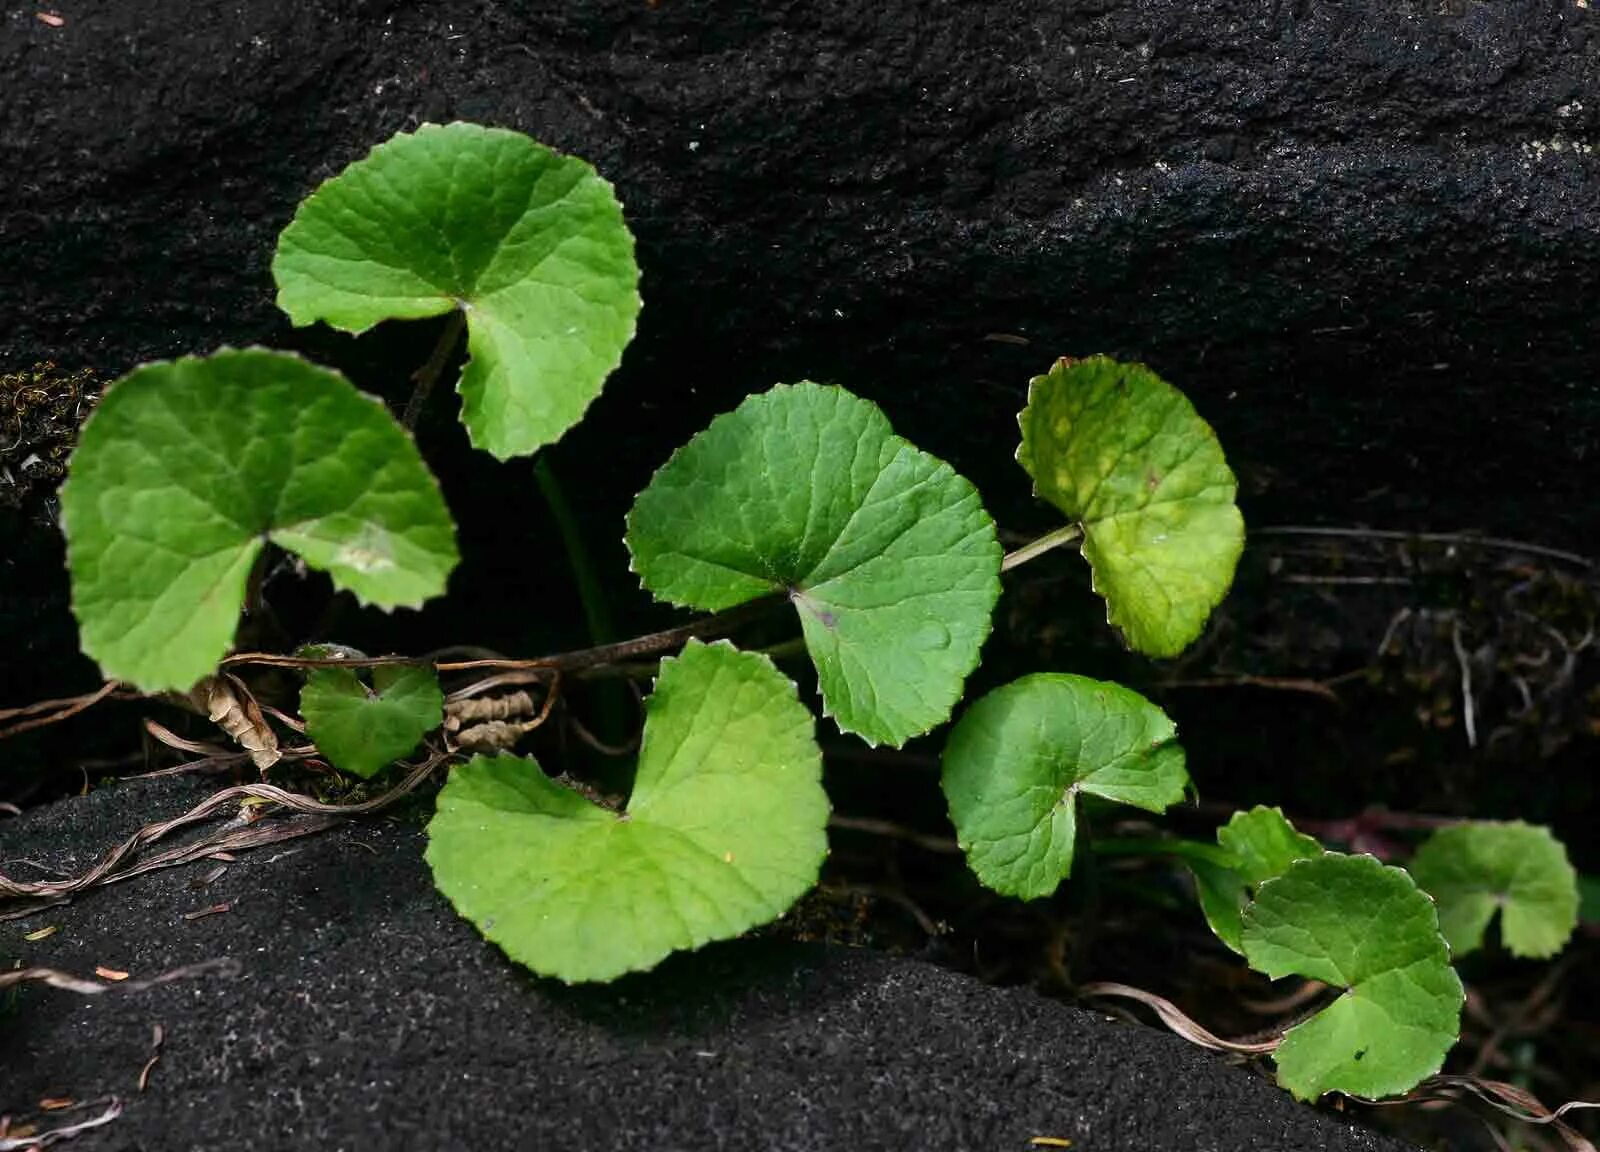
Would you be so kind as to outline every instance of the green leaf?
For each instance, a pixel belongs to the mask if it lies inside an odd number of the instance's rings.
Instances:
[[[1297,832],[1277,808],[1259,806],[1247,812],[1238,812],[1216,833],[1219,844],[1210,854],[1186,853],[1184,858],[1194,876],[1203,914],[1212,930],[1227,947],[1243,956],[1243,910],[1257,886],[1282,874],[1294,861],[1318,855],[1324,850],[1315,839]],[[1210,847],[1196,844],[1197,849]]]
[[[452,772],[429,828],[427,857],[441,892],[512,958],[537,972],[571,982],[610,980],[626,972],[652,968],[670,953],[733,937],[782,914],[815,883],[826,849],[827,803],[811,715],[798,699],[795,686],[761,654],[739,652],[730,645],[691,642],[677,659],[665,659],[649,701],[634,790],[625,812],[615,812],[546,777],[531,759],[479,757]]]
[[[366,604],[413,607],[441,592],[458,558],[449,511],[413,443],[380,403],[354,389],[342,376],[289,355],[260,349],[224,349],[212,355],[143,365],[111,387],[83,429],[61,497],[76,615],[84,648],[108,678],[131,682],[144,691],[185,690],[214,669],[232,641],[252,564],[268,539],[295,553]]]
[[[1240,955],[1244,954],[1242,938],[1243,926],[1242,913],[1251,898],[1251,889],[1240,873],[1238,860],[1225,850],[1210,845],[1196,844],[1196,849],[1210,849],[1209,853],[1189,852],[1181,857],[1194,878],[1197,897],[1208,925],[1216,936],[1231,950]]]
[[[948,719],[991,627],[1002,555],[994,527],[973,486],[944,463],[897,437],[879,408],[839,388],[804,383],[774,388],[716,419],[659,469],[628,515],[627,541],[634,569],[654,596],[680,606],[716,612],[773,592],[787,595],[799,613],[808,650],[817,667],[826,712],[843,728],[873,743],[900,744]]]
[[[1017,459],[1033,479],[1036,493],[1084,528],[1083,553],[1091,565],[1095,589],[1106,599],[1109,619],[1136,651],[1156,657],[1175,656],[1199,636],[1211,611],[1226,594],[1244,544],[1243,520],[1235,504],[1236,482],[1214,434],[1183,395],[1143,366],[1097,356],[1081,360],[1060,359],[1047,375],[1032,379],[1027,405],[1019,419],[1023,438]]]
[[[1458,1036],[1463,987],[1452,967],[1433,904],[1403,869],[1383,865],[1373,857],[1326,853],[1293,863],[1281,876],[1263,883],[1244,913],[1243,946],[1250,965],[1275,980],[1293,974],[1346,989],[1337,1000],[1307,1021],[1289,1030],[1275,1054],[1279,1083],[1300,1099],[1314,1099],[1331,1090],[1368,1099],[1403,1093],[1437,1071]]]
[[[394,761],[412,752],[425,734],[441,725],[443,698],[432,668],[409,665],[379,665],[372,670],[372,690],[363,683],[352,669],[321,668],[311,671],[301,692],[300,707],[309,735],[322,753],[340,770],[368,779]]]
[[[942,784],[959,841],[975,874],[985,885],[1004,894],[1029,899],[1050,895],[1070,873],[1076,837],[1077,799],[1080,792],[1159,813],[1183,798],[1188,779],[1174,724],[1159,708],[1123,686],[1067,674],[1034,674],[990,692],[971,706],[951,731],[943,756]]]
[[[1513,956],[1546,959],[1562,950],[1577,925],[1579,901],[1576,874],[1563,847],[1546,828],[1519,822],[1472,822],[1438,830],[1418,849],[1408,868],[1418,884],[1437,900],[1440,927],[1457,957],[1482,946],[1485,930],[1497,910],[1502,912],[1501,936]]]
[[[640,305],[633,241],[612,188],[583,160],[561,155],[516,132],[455,122],[398,134],[309,195],[280,237],[272,266],[280,307],[297,327],[321,320],[345,332],[360,333],[383,320],[430,317],[458,308],[466,311],[469,359],[457,387],[463,399],[462,419],[474,444],[501,459],[530,453],[554,441],[581,419],[632,338]]]
[[[1238,872],[1252,889],[1280,875],[1296,861],[1321,854],[1324,850],[1317,840],[1297,831],[1277,807],[1258,806],[1247,812],[1236,812],[1217,833],[1218,843],[1236,859]]]

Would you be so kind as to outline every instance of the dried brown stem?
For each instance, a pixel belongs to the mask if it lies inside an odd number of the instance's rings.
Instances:
[[[120,687],[116,681],[108,681],[95,691],[75,698],[45,701],[19,708],[0,711],[0,719],[31,714],[30,718],[0,730],[0,740],[8,737],[65,720],[83,711],[109,696]],[[49,712],[44,715],[38,715],[42,712]]]
[[[19,882],[0,874],[0,900],[15,899],[58,901],[91,887],[117,882],[153,869],[180,864],[221,851],[249,848],[322,830],[345,817],[367,814],[387,806],[414,790],[446,757],[436,754],[416,767],[393,789],[373,799],[352,805],[328,804],[263,783],[224,788],[176,818],[144,826],[80,876],[58,881]],[[225,830],[216,836],[141,861],[125,863],[139,851],[172,832],[207,819],[225,805],[248,797],[266,800],[315,819],[269,824],[253,824],[241,829]],[[0,918],[9,918],[20,913],[12,912]]]
[[[542,657],[520,659],[490,658],[459,661],[435,661],[417,657],[309,658],[261,652],[237,653],[222,660],[223,667],[244,664],[299,668],[345,667],[366,668],[390,665],[429,665],[441,673],[493,668],[505,671],[551,671],[567,673],[668,652],[691,640],[722,636],[767,614],[785,599],[784,594],[776,593],[683,625],[629,640]]]
[[[1251,529],[1251,537],[1286,536],[1326,537],[1440,544],[1518,553],[1558,560],[1587,569],[1597,568],[1597,561],[1583,555],[1534,543],[1505,538],[1464,533],[1413,532],[1374,529],[1289,525],[1280,525]]]
[[[1130,986],[1112,982],[1101,982],[1083,985],[1080,989],[1081,995],[1133,999],[1153,1009],[1161,1020],[1175,1033],[1194,1044],[1210,1049],[1244,1055],[1259,1055],[1274,1052],[1282,1041],[1280,1035],[1258,1042],[1230,1041],[1218,1037],[1186,1015],[1171,1002],[1160,996]]]
[[[178,980],[191,978],[214,972],[230,976],[238,975],[243,967],[236,958],[226,957],[176,968],[147,980],[137,981],[99,982],[77,977],[65,972],[48,968],[29,968],[0,972],[0,990],[24,983],[34,982],[84,995],[98,995],[110,992],[138,992]]]
[[[1159,686],[1168,689],[1251,687],[1273,690],[1299,692],[1318,696],[1337,704],[1341,701],[1335,691],[1327,682],[1313,679],[1276,677],[1243,674],[1232,676],[1165,680]]]

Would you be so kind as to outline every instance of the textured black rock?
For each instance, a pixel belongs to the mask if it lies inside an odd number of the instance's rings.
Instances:
[[[430,887],[417,823],[383,820],[245,853],[207,885],[213,861],[147,875],[23,920],[0,922],[0,959],[88,973],[102,965],[143,979],[186,965],[232,957],[239,970],[94,998],[33,986],[0,1019],[0,1115],[31,1111],[41,1098],[122,1099],[122,1116],[70,1145],[85,1152],[319,1149],[848,1149],[1026,1149],[1033,1135],[1072,1139],[1075,1152],[1403,1151],[1404,1146],[1295,1103],[1270,1083],[1162,1032],[1108,1021],[1020,990],[995,989],[925,964],[864,952],[764,942],[721,945],[609,987],[572,989],[531,978],[476,935]],[[74,872],[144,821],[176,813],[203,794],[189,783],[166,781],[118,787],[0,821],[1,856]],[[146,1091],[135,1091],[157,1024],[165,1036]],[[58,931],[33,944],[21,936],[48,924]],[[193,920],[184,914],[221,904],[229,910]]]
[[[461,117],[519,128],[590,159],[618,186],[639,237],[647,303],[638,342],[589,421],[555,455],[608,525],[674,444],[744,394],[780,379],[826,378],[883,401],[899,429],[972,476],[1004,522],[1042,521],[1011,458],[1024,382],[1058,355],[1104,351],[1144,359],[1192,393],[1239,467],[1248,518],[1493,531],[1581,549],[1600,534],[1590,482],[1600,438],[1593,289],[1600,269],[1600,179],[1589,142],[1599,113],[1594,10],[1565,0],[1201,0],[998,0],[980,5],[830,0],[756,5],[645,0],[399,3],[395,0],[247,0],[215,5],[78,3],[54,27],[27,5],[8,10],[0,43],[0,370],[47,357],[115,376],[141,359],[258,340],[303,348],[395,398],[432,337],[426,324],[388,342],[289,332],[272,307],[268,265],[274,238],[305,192],[396,130]],[[61,589],[5,572],[3,616],[44,613],[33,642],[70,652]],[[457,510],[530,486],[525,472],[445,462]],[[440,402],[431,434],[465,453]],[[26,563],[53,569],[60,557],[35,541]]]
[[[1,49],[2,364],[44,355],[119,372],[140,358],[285,335],[271,303],[266,267],[274,237],[308,188],[399,128],[458,117],[514,126],[592,159],[619,187],[641,239],[647,306],[644,337],[605,414],[666,409],[667,424],[634,422],[652,441],[781,376],[829,376],[884,400],[938,452],[991,457],[1002,475],[1021,385],[1055,356],[1105,350],[1144,357],[1194,392],[1272,511],[1518,530],[1573,545],[1600,535],[1600,514],[1581,480],[1600,437],[1600,395],[1588,364],[1599,322],[1589,302],[1600,257],[1600,182],[1589,140],[1599,112],[1593,11],[1565,0],[1351,0],[1345,3],[1157,0],[880,5],[861,0],[800,4],[317,2],[288,6],[257,0],[201,9],[172,3],[83,4],[52,28],[26,7],[10,10]],[[1024,335],[1027,347],[985,340],[991,332]]]

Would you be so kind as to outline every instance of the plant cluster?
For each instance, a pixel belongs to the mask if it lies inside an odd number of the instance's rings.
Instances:
[[[442,593],[459,557],[446,501],[402,423],[333,370],[254,347],[143,365],[114,384],[84,428],[61,498],[81,643],[110,679],[149,693],[186,692],[270,767],[285,753],[237,670],[254,661],[302,670],[298,720],[313,751],[344,772],[369,779],[427,743],[450,768],[429,827],[427,859],[439,890],[516,962],[564,981],[604,981],[778,918],[817,882],[829,815],[813,714],[770,654],[717,639],[759,612],[793,613],[831,722],[870,744],[899,746],[952,718],[990,630],[1003,571],[1067,541],[1079,541],[1112,626],[1139,653],[1170,657],[1191,644],[1227,591],[1245,538],[1233,477],[1214,434],[1183,395],[1146,368],[1101,357],[1062,359],[1030,382],[1017,458],[1063,527],[1007,556],[977,490],[952,467],[899,437],[879,407],[835,385],[780,384],[718,417],[662,465],[627,514],[625,539],[636,575],[658,601],[710,615],[671,632],[548,659],[459,661],[365,656],[329,645],[285,655],[228,653],[265,546],[284,549],[369,605],[410,608]],[[468,358],[456,386],[471,443],[501,459],[536,453],[578,422],[620,360],[641,309],[633,242],[612,188],[587,165],[513,132],[456,123],[399,134],[313,192],[280,236],[272,267],[279,305],[297,326],[320,322],[354,334],[387,320],[451,317],[421,395],[464,329]],[[1464,991],[1450,960],[1479,945],[1497,911],[1505,944],[1517,955],[1551,956],[1576,923],[1576,879],[1561,847],[1542,828],[1474,823],[1439,831],[1405,869],[1325,849],[1268,807],[1236,814],[1211,844],[1164,837],[1128,847],[1171,856],[1192,871],[1202,910],[1219,938],[1260,973],[1322,981],[1338,995],[1275,1045],[1279,1081],[1297,1096],[1401,1094],[1438,1070],[1458,1034]],[[1046,897],[1071,875],[1085,817],[1110,803],[1163,813],[1193,787],[1173,722],[1149,700],[1116,684],[1047,671],[1001,686],[961,710],[945,741],[941,783],[962,850],[981,883],[1020,900]],[[611,800],[510,750],[548,715],[563,677],[660,656],[627,800]],[[476,676],[446,692],[440,673]]]

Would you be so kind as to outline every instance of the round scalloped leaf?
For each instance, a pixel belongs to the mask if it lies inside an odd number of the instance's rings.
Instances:
[[[1243,945],[1250,966],[1274,979],[1293,974],[1346,989],[1331,1005],[1287,1032],[1275,1055],[1279,1083],[1300,1099],[1314,1099],[1331,1090],[1368,1099],[1404,1093],[1438,1070],[1457,1039],[1464,991],[1450,962],[1433,903],[1403,869],[1383,865],[1373,857],[1326,853],[1293,863],[1282,875],[1263,884],[1244,913]]]
[[[413,607],[442,592],[458,557],[449,510],[413,443],[382,405],[337,374],[287,354],[256,348],[142,365],[111,387],[83,429],[61,495],[73,596],[83,647],[109,678],[130,682],[145,691],[185,690],[214,669],[233,639],[251,565],[268,539],[295,553],[366,604]]]
[[[1029,900],[1051,894],[1070,873],[1075,842],[1077,797],[1081,792],[1160,813],[1183,798],[1188,778],[1172,720],[1142,696],[1120,685],[1068,674],[1034,674],[995,690],[973,703],[952,730],[943,753],[942,784],[959,841],[979,881],[1001,893]]]
[[[1002,557],[994,526],[973,486],[946,464],[897,437],[878,407],[839,388],[807,383],[775,387],[719,417],[661,467],[629,513],[627,535],[633,568],[655,597],[680,606],[715,612],[774,592],[786,593],[799,613],[808,650],[817,667],[825,710],[842,728],[874,743],[899,745],[948,719],[990,629]]]
[[[310,672],[300,694],[300,709],[310,738],[337,769],[365,778],[372,777],[389,764],[414,750],[424,735],[442,723],[443,698],[433,669],[414,665],[379,665],[372,670],[372,688],[368,688],[350,668],[319,668]]]
[[[624,812],[613,811],[550,779],[530,759],[480,756],[451,772],[430,825],[427,855],[437,884],[459,911],[518,963],[568,982],[602,981],[653,967],[671,953],[732,937],[777,918],[815,883],[826,851],[828,808],[811,714],[798,700],[795,686],[761,654],[740,652],[727,643],[690,643],[679,657],[664,659],[647,712],[633,793]]]
[[[621,358],[641,308],[633,241],[612,188],[586,162],[553,151],[517,132],[452,122],[398,134],[309,195],[280,237],[272,266],[280,307],[297,327],[320,321],[356,334],[384,320],[437,316],[459,307],[466,312],[469,360],[461,375],[462,419],[474,444],[501,459],[533,453],[577,423]]]
[[[1562,950],[1577,925],[1579,902],[1577,877],[1564,848],[1546,828],[1519,822],[1472,822],[1438,830],[1419,848],[1408,867],[1416,882],[1437,901],[1440,926],[1455,955],[1462,955],[1482,946],[1485,930],[1497,910],[1502,913],[1501,937],[1509,952],[1518,957],[1549,958]]]
[[[1209,615],[1229,589],[1244,540],[1243,520],[1235,503],[1236,482],[1214,433],[1183,395],[1143,366],[1099,357],[1059,360],[1049,373],[1031,380],[1027,405],[1019,418],[1023,438],[1017,459],[1033,479],[1036,493],[1084,529],[1083,553],[1091,566],[1095,590],[1106,599],[1109,621],[1136,651],[1156,657],[1175,656],[1199,636]]]

